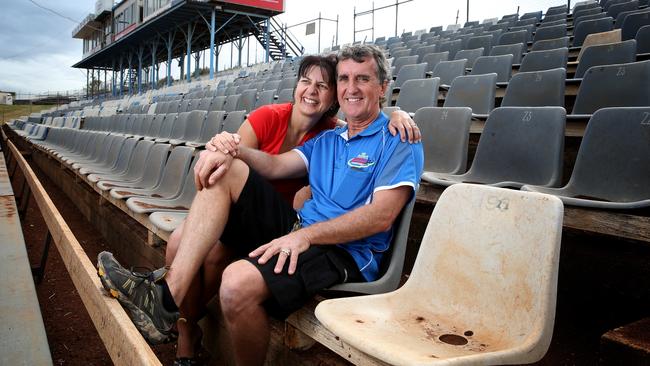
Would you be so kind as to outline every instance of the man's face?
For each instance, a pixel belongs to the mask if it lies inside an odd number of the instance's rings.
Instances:
[[[367,57],[363,62],[359,63],[351,59],[347,59],[339,62],[337,66],[337,95],[340,106],[345,115],[348,122],[362,122],[375,118],[379,111],[379,100],[384,93],[386,86],[381,84],[377,76],[377,65],[373,57]]]

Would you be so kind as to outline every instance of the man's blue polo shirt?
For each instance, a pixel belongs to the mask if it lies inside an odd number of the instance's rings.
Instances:
[[[413,144],[401,142],[399,136],[392,136],[388,130],[388,119],[382,112],[364,131],[349,139],[347,126],[325,131],[307,142],[302,146],[295,149],[304,160],[309,172],[309,180],[312,192],[312,198],[306,202],[299,212],[303,227],[338,217],[372,201],[374,192],[395,188],[401,186],[409,186],[416,190],[423,170],[423,151],[421,143]],[[393,229],[360,240],[338,245],[350,253],[367,281],[377,280],[379,272],[379,263],[383,252],[389,248]]]

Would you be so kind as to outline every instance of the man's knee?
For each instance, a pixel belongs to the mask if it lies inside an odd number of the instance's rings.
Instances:
[[[219,294],[222,311],[227,319],[235,317],[250,306],[256,306],[262,303],[268,296],[268,290],[261,274],[258,269],[249,262],[245,260],[240,260],[231,264],[224,270]]]

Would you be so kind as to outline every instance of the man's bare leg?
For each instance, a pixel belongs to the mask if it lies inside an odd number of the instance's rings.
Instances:
[[[269,326],[267,314],[262,304],[271,295],[259,270],[249,262],[244,260],[240,260],[231,264],[224,270],[219,294],[223,316],[233,344],[233,351],[236,364],[241,366],[246,365],[262,365],[267,353],[269,342]]]

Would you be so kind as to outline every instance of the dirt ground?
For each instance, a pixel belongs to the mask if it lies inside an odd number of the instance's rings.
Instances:
[[[54,365],[109,365],[113,364],[71,280],[54,243],[51,244],[42,283],[36,285],[37,294],[44,321]],[[102,237],[85,219],[66,195],[32,165],[41,182],[91,260],[94,262],[99,252],[110,249]],[[27,249],[32,266],[39,265],[43,251],[47,230],[35,201],[31,198],[25,218],[22,223]],[[172,344],[152,347],[163,365],[171,365],[175,352]],[[17,172],[13,180],[14,191],[19,196],[23,177]]]

